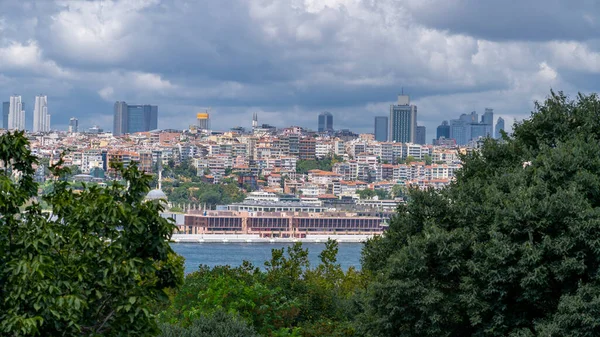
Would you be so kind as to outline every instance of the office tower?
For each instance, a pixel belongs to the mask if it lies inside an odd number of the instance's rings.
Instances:
[[[77,133],[78,131],[78,119],[74,117],[71,117],[69,123],[69,133]]]
[[[384,142],[388,140],[388,117],[384,116],[376,116],[375,118],[374,133],[376,142],[377,141]]]
[[[388,139],[390,141],[406,143],[409,142],[414,143],[416,139],[416,133],[417,107],[410,104],[410,99],[408,95],[399,95],[397,104],[390,106],[389,128]]]
[[[253,112],[252,125],[252,129],[254,130],[258,128],[258,116],[256,112],[254,114]]]
[[[125,102],[121,101],[117,101],[114,106],[113,135],[118,136],[128,133],[143,132],[157,129],[157,123],[158,107],[154,105],[129,105]]]
[[[457,145],[465,145],[470,139],[471,132],[470,131],[470,125],[472,125],[468,123],[463,119],[454,119],[450,121],[450,138],[454,139]]]
[[[47,103],[47,96],[43,95],[40,95],[35,97],[34,111],[33,116],[33,132],[46,132],[50,131],[50,115],[48,114]]]
[[[122,135],[127,132],[127,103],[120,101],[116,101],[114,105],[113,133],[114,136],[118,136]]]
[[[500,139],[502,136],[500,131],[505,129],[505,123],[503,118],[502,117],[498,117],[495,128],[495,138]]]
[[[415,143],[417,144],[424,145],[426,144],[426,127],[424,126],[417,126],[416,129],[416,139]]]
[[[484,130],[485,128],[485,131],[484,136],[489,137],[493,137],[494,133],[493,132],[493,109],[489,108],[486,108],[484,113],[481,119],[481,124],[485,125]]]
[[[10,97],[9,106],[8,129],[17,130],[25,130],[25,116],[24,105],[20,96],[15,95]]]
[[[197,124],[198,130],[205,130],[203,131],[209,130],[209,113],[207,112],[200,112],[198,113],[197,114]]]
[[[450,126],[448,122],[449,121],[444,121],[437,127],[436,134],[436,139],[441,139],[439,138],[443,137],[447,139],[450,139]]]
[[[333,117],[331,113],[326,111],[319,114],[318,119],[318,132],[333,132]]]
[[[7,129],[8,129],[8,123],[10,107],[10,102],[3,102],[2,105],[2,118],[3,116],[2,128]]]

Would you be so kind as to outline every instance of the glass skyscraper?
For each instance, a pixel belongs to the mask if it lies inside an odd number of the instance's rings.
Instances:
[[[10,102],[3,102],[2,105],[2,126],[4,129],[8,129],[9,122]]]
[[[375,117],[374,128],[374,132],[375,140],[377,141],[384,142],[388,140],[388,117],[384,116],[377,116]]]
[[[495,138],[499,139],[502,136],[500,131],[505,129],[505,123],[503,118],[502,117],[498,117],[495,128]]]
[[[318,132],[333,132],[333,117],[331,113],[326,111],[321,113],[320,113],[318,117]]]
[[[144,132],[157,129],[157,123],[158,107],[154,105],[129,105],[125,102],[117,101],[114,106],[113,135],[118,136],[129,133]]]
[[[442,124],[437,127],[436,134],[436,139],[441,139],[439,138],[443,137],[447,139],[450,139],[450,126],[448,123],[448,121],[443,121]]]

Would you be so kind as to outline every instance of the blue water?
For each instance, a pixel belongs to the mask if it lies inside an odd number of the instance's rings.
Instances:
[[[258,267],[264,267],[264,262],[270,259],[272,249],[279,249],[283,247],[289,247],[293,243],[172,243],[174,251],[185,258],[185,273],[187,274],[197,270],[199,265],[203,264],[212,267],[220,265],[240,266],[245,259]],[[363,245],[359,243],[339,243],[338,250],[337,260],[343,269],[347,269],[350,267],[360,268],[360,255]],[[308,249],[310,267],[318,266],[319,260],[318,256],[325,247],[325,243],[303,243],[303,248]]]

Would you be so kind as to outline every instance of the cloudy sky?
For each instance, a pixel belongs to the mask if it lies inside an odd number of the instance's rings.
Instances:
[[[48,95],[53,128],[66,129],[69,117],[76,116],[84,128],[96,124],[110,130],[112,125],[112,107],[115,100],[159,105],[159,128],[183,128],[194,122],[195,114],[201,107],[212,107],[212,124],[215,129],[226,129],[235,125],[249,126],[253,112],[258,112],[259,121],[279,126],[300,125],[316,129],[318,112],[327,110],[334,114],[334,128],[349,128],[359,132],[372,132],[374,115],[386,115],[402,88],[419,107],[418,123],[427,126],[429,139],[434,138],[435,128],[442,120],[490,107],[510,124],[529,115],[535,100],[543,100],[552,89],[574,94],[600,91],[600,2],[593,0],[209,0],[44,1],[0,0],[0,96],[4,102],[14,92],[23,96],[30,126],[34,96],[40,93]]]

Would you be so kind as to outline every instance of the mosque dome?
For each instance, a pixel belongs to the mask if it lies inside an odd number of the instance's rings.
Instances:
[[[160,189],[156,189],[152,190],[146,195],[145,200],[149,201],[152,200],[160,200],[162,199],[167,200],[167,197],[165,193]]]

